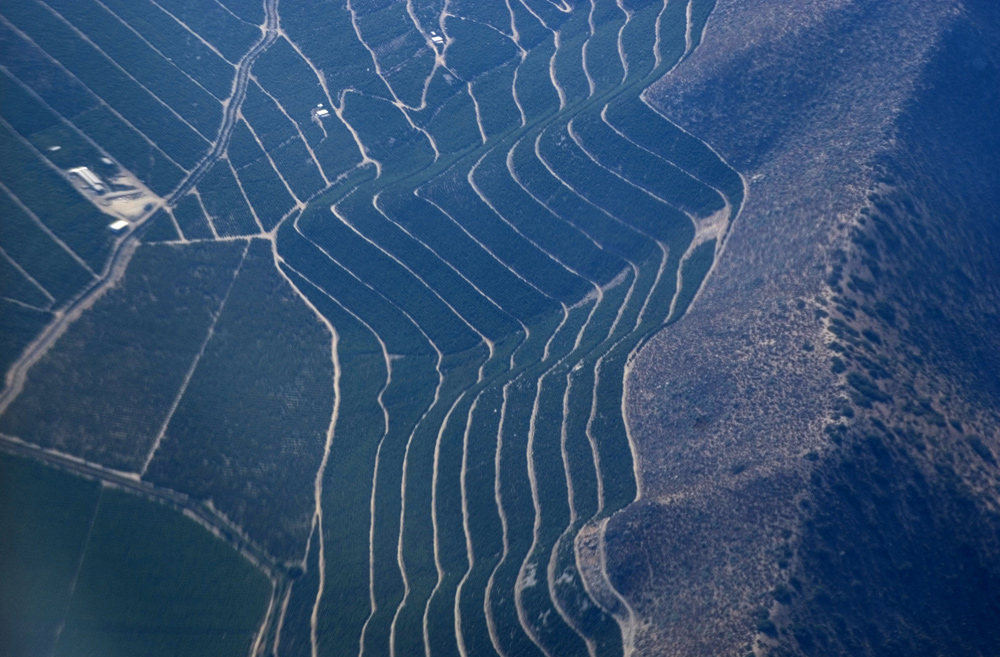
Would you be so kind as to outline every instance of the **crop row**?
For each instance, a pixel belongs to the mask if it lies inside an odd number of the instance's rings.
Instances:
[[[235,127],[227,150],[227,154],[235,170],[245,194],[265,230],[271,230],[286,213],[294,206],[295,202],[269,161],[244,123],[240,121]]]
[[[3,296],[5,300],[17,302],[33,309],[43,310],[47,308],[53,300],[50,294],[29,276],[24,271],[4,250],[0,250],[0,279],[4,284]]]
[[[523,322],[543,312],[556,310],[554,302],[520,279],[499,260],[492,256],[447,215],[430,203],[417,196],[389,189],[380,198],[380,204],[392,220],[434,251],[444,261],[454,267],[486,296],[508,313]]]
[[[461,535],[442,535],[440,524],[436,529],[432,521],[432,505],[426,502],[434,500],[435,488],[441,475],[438,455],[447,435],[452,435],[451,445],[455,446],[455,431],[461,424],[461,415],[454,417],[454,408],[465,408],[460,402],[464,392],[476,382],[477,371],[485,359],[485,348],[454,356],[441,364],[444,375],[437,402],[422,419],[408,446],[405,463],[406,473],[405,487],[401,488],[405,505],[403,518],[402,555],[409,586],[407,601],[396,621],[397,633],[396,649],[402,654],[417,654],[422,646],[421,629],[424,609],[437,580],[434,541],[437,528],[437,539],[460,539]],[[451,504],[451,509],[460,509],[460,504]],[[461,541],[457,546],[453,542],[449,547],[462,547]],[[439,477],[434,476],[436,463]]]
[[[619,100],[609,105],[606,114],[609,124],[624,134],[629,139],[674,164],[696,178],[719,190],[727,197],[734,208],[739,208],[743,197],[743,185],[739,175],[705,144],[658,114],[638,98]]]
[[[319,163],[328,178],[334,178],[357,164],[360,159],[358,147],[347,128],[333,112],[323,120],[313,113],[322,105],[328,112],[332,112],[329,99],[312,70],[285,39],[279,39],[254,63],[254,74],[259,84],[274,98],[280,99],[281,105],[295,123],[306,141],[313,150]]]
[[[431,84],[431,92],[437,91],[439,87],[448,86],[442,91],[442,95],[450,93],[433,111],[429,108],[424,112],[430,115],[416,117],[433,137],[440,152],[444,154],[456,153],[481,142],[481,135],[477,121],[476,107],[471,96],[453,77],[450,82],[443,81],[447,74],[440,69]],[[429,94],[429,102],[439,99]]]
[[[658,0],[637,0],[629,3],[632,12],[630,18],[621,30],[620,43],[627,65],[626,82],[641,80],[651,72],[656,65],[656,53],[654,47],[657,19],[664,9],[664,5],[675,4],[683,7],[681,2],[663,3]]]
[[[513,148],[512,165],[519,180],[532,195],[563,220],[575,226],[604,249],[624,260],[640,261],[652,256],[656,246],[645,236],[573,191],[552,175],[535,155],[533,141],[527,139],[521,141]]]
[[[430,165],[434,158],[434,152],[426,135],[410,126],[401,112],[388,101],[357,93],[348,93],[344,100],[344,118],[354,127],[370,156],[382,164],[384,173],[407,173]]]
[[[521,124],[521,115],[511,93],[514,82],[514,76],[518,66],[517,62],[510,62],[477,78],[472,84],[473,92],[477,100],[484,130],[488,137],[500,135]]]
[[[565,131],[551,129],[543,133],[538,145],[543,159],[556,171],[557,175],[583,196],[637,230],[657,240],[671,241],[675,233],[693,230],[690,219],[672,206],[662,202],[611,173],[589,158],[585,152],[576,145]]]
[[[419,51],[428,47],[423,37],[416,28],[408,13],[406,4],[394,2],[372,12],[356,13],[355,21],[360,38],[372,52],[381,70],[390,70],[411,58]],[[430,70],[428,65],[426,72],[422,77],[426,77]]]
[[[360,92],[388,97],[389,93],[383,81],[376,75],[371,54],[358,39],[351,20],[351,16],[341,4],[331,2],[315,4],[292,4],[281,7],[281,21],[284,29],[304,51],[317,69],[323,71],[329,89],[334,96],[346,89],[356,89]]]
[[[615,89],[623,82],[625,74],[618,47],[619,32],[626,19],[626,15],[614,0],[593,0],[593,21],[596,26],[600,26],[588,40],[585,60],[587,69],[594,82],[595,91],[604,92]]]
[[[345,218],[351,225],[402,262],[429,287],[441,294],[454,309],[456,313],[489,339],[497,340],[518,328],[513,320],[425,246],[403,231],[388,215],[382,214],[374,202],[354,204],[351,211],[344,207]]]
[[[8,74],[0,71],[0,94],[5,100],[0,115],[12,128],[32,145],[37,153],[64,171],[77,166],[86,166],[99,175],[106,177],[117,173],[117,167],[104,162],[104,153],[71,126],[66,123],[31,92]]]
[[[245,197],[244,197],[228,159],[219,159],[201,180],[198,187],[206,210],[212,218],[213,225],[221,236],[244,236],[256,234],[260,231]]]
[[[474,177],[484,195],[496,209],[499,214],[516,230],[544,250],[558,258],[570,269],[599,284],[607,284],[625,265],[620,259],[601,249],[583,233],[548,210],[517,184],[507,166],[506,155],[502,150],[495,150],[488,154],[476,170]]]
[[[565,95],[565,103],[572,105],[587,99],[590,94],[590,85],[584,74],[583,45],[590,36],[589,21],[589,12],[579,11],[573,13],[570,18],[560,27],[560,44],[555,59],[555,75]]]
[[[593,113],[580,115],[574,119],[572,127],[575,136],[579,138],[584,148],[590,153],[605,167],[614,170],[626,179],[689,214],[705,217],[724,208],[724,201],[719,193],[673,164],[660,158],[624,139]]]
[[[288,275],[319,311],[336,326],[338,333],[337,350],[341,371],[338,419],[323,483],[323,508],[324,556],[326,563],[337,566],[326,571],[322,601],[317,618],[321,649],[325,654],[356,655],[362,628],[369,612],[369,551],[370,507],[376,455],[388,428],[378,400],[389,381],[388,364],[374,334],[323,292],[289,270]],[[311,612],[316,597],[314,588],[301,586],[297,581],[292,596],[303,596],[303,606]],[[406,384],[409,368],[401,365],[399,371],[394,373],[396,387]],[[319,549],[318,536],[313,536],[314,553]]]
[[[535,246],[524,239],[476,194],[475,190],[465,181],[462,170],[458,170],[434,181],[421,190],[421,195],[443,208],[450,216],[455,218],[470,235],[525,280],[549,297],[564,302],[573,303],[589,291],[588,282],[564,268]]]
[[[93,279],[92,274],[68,253],[52,241],[30,214],[5,191],[1,191],[0,200],[0,245],[8,257],[15,262],[29,275],[40,284],[43,289],[54,298],[55,304],[60,305],[78,292]]]
[[[307,212],[299,221],[299,225],[306,236],[327,251],[346,267],[409,313],[435,344],[448,353],[461,352],[474,346],[479,340],[475,333],[437,296],[399,263],[356,232],[351,223],[351,216],[374,211],[371,198],[359,192],[345,200],[337,209],[344,219],[340,219],[329,211]]]
[[[302,236],[295,227],[294,222],[288,221],[278,231],[278,250],[286,261],[293,263],[296,270],[313,283],[320,285],[325,292],[334,296],[339,303],[358,316],[384,340],[390,353],[400,355],[425,355],[431,351],[430,346],[411,321],[397,306],[346,269],[314,243]]]
[[[279,100],[280,104],[313,150],[326,175],[331,179],[357,164],[360,159],[358,148],[346,127],[332,111],[330,101],[316,76],[306,63],[285,39],[278,39],[256,62],[253,70],[258,83],[274,98]],[[321,105],[331,114],[322,119],[314,114]]]

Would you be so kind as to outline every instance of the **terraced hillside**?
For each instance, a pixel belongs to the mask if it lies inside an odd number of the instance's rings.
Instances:
[[[0,127],[18,161],[45,174],[31,183],[10,166],[0,169],[0,201],[12,207],[0,254],[20,277],[2,302],[18,310],[10,330],[20,336],[0,401],[4,445],[181,508],[230,542],[271,577],[271,604],[250,649],[254,655],[622,655],[642,622],[606,573],[603,534],[610,517],[643,494],[623,401],[632,356],[650,336],[685,313],[709,272],[743,203],[744,181],[711,147],[644,103],[643,91],[699,46],[714,0],[446,1],[8,0],[0,10],[0,74],[48,124],[20,120],[17,103],[3,105]],[[90,225],[46,204],[42,180],[74,198],[73,181],[38,136],[52,129],[140,179],[154,198],[133,228],[112,240],[97,217]],[[31,248],[68,273],[50,281],[32,272]]]

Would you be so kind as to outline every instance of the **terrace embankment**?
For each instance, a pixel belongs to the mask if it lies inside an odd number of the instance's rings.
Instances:
[[[610,579],[646,621],[636,638],[636,653],[683,655],[762,654],[986,654],[997,640],[986,619],[996,611],[996,545],[997,423],[996,340],[982,328],[997,321],[996,221],[988,219],[997,199],[996,156],[984,109],[996,95],[996,9],[983,4],[825,1],[798,8],[759,0],[719,3],[701,46],[689,60],[645,93],[648,100],[671,119],[713,145],[746,178],[746,203],[709,280],[687,316],[651,340],[636,359],[628,387],[627,411],[641,466],[643,499],[611,519],[606,534]],[[934,593],[938,585],[967,597],[958,608]]]

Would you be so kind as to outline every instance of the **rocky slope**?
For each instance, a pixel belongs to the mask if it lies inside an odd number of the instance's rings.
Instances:
[[[637,653],[653,655],[796,655],[995,654],[1000,645],[995,619],[1000,617],[1000,469],[1000,340],[995,336],[1000,304],[998,137],[991,116],[1000,99],[997,52],[1000,15],[991,2],[825,0],[794,7],[766,0],[721,0],[696,54],[646,94],[665,115],[713,145],[746,177],[748,200],[707,285],[686,318],[658,334],[638,356],[629,385],[628,412],[642,467],[644,497],[609,523],[606,538],[611,580],[646,621],[636,640]]]

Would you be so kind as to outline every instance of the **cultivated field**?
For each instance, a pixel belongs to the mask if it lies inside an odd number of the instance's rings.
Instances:
[[[641,93],[697,46],[713,0],[549,2],[545,0],[433,3],[360,0],[314,3],[184,0],[9,0],[0,11],[0,79],[52,116],[37,126],[3,108],[0,136],[22,164],[0,168],[4,223],[0,264],[21,277],[3,301],[34,312],[9,330],[21,337],[0,403],[0,432],[90,461],[87,467],[148,484],[218,530],[272,579],[272,599],[255,639],[239,635],[253,655],[623,655],[641,621],[607,579],[601,538],[606,520],[642,495],[623,399],[626,373],[635,350],[692,304],[743,201],[741,177],[709,147],[645,105]],[[65,172],[96,159],[132,173],[155,194],[146,216],[119,236],[105,230],[105,219]],[[38,135],[55,126],[76,160],[59,162]],[[91,619],[71,607],[66,636],[83,642]],[[117,548],[107,540],[98,546],[108,560]]]

